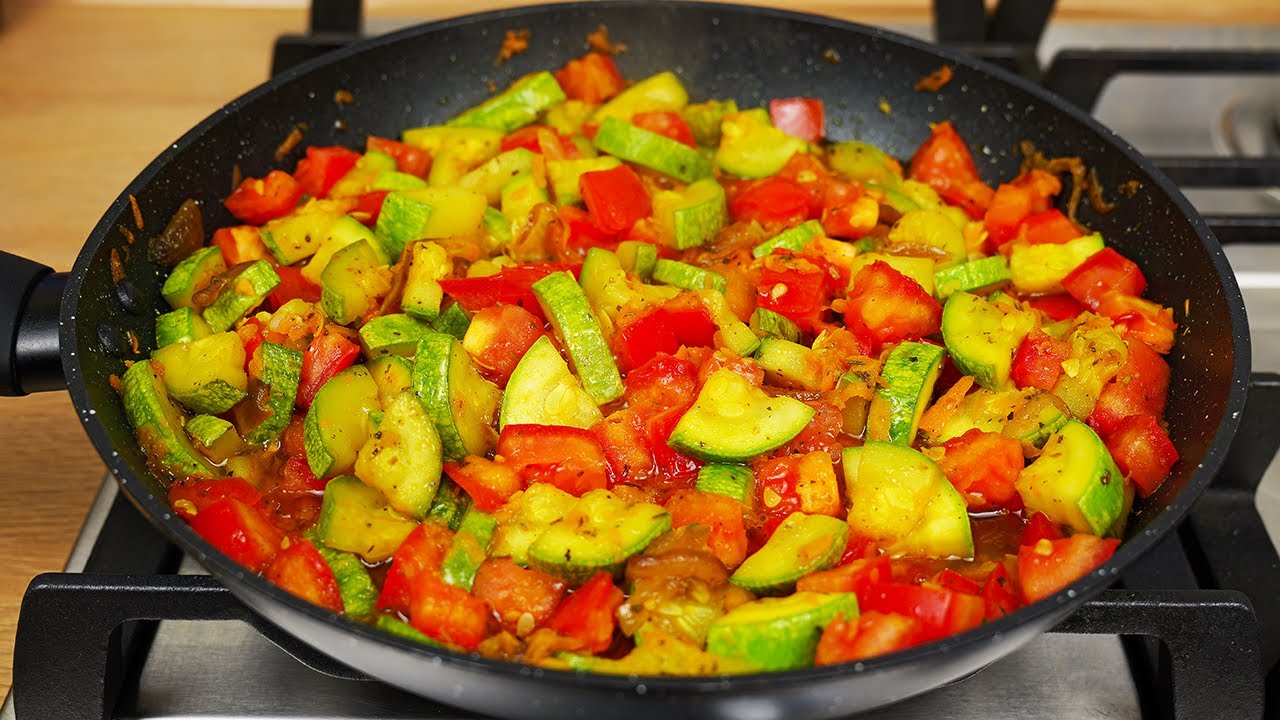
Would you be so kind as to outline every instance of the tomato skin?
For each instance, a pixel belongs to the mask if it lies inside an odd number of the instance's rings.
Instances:
[[[767,227],[794,226],[811,217],[817,217],[812,213],[810,195],[798,182],[776,175],[771,177],[739,183],[732,189],[728,205],[730,214],[736,222],[756,221]]]
[[[218,500],[225,498],[235,499],[249,506],[256,506],[262,499],[261,493],[246,480],[236,477],[230,477],[222,479],[205,479],[193,477],[183,477],[170,484],[167,495],[169,504],[179,516],[188,520]]]
[[[1043,313],[1052,321],[1057,321],[1073,319],[1088,309],[1069,295],[1064,293],[1027,298],[1026,302],[1030,307]]]
[[[304,352],[299,385],[296,402],[297,406],[304,409],[309,408],[316,394],[325,383],[341,371],[353,365],[361,353],[360,346],[335,329],[333,325],[326,325],[315,337]]]
[[[908,615],[870,611],[861,613],[854,623],[839,616],[825,627],[817,647],[815,665],[822,666],[862,660],[898,651],[920,643],[923,639],[923,627],[919,620]]]
[[[210,243],[219,247],[226,265],[230,267],[246,262],[266,260],[275,265],[275,259],[260,238],[259,227],[244,225],[217,229],[214,234]]]
[[[970,508],[987,508],[1005,506],[1018,494],[1014,483],[1024,467],[1022,448],[1017,440],[995,433],[984,432],[975,428],[945,442],[945,456],[938,462],[948,479],[962,495]]]
[[[1019,546],[1034,546],[1042,539],[1053,541],[1063,538],[1063,532],[1043,512],[1035,512],[1029,519],[1020,539]]]
[[[522,424],[510,424],[505,426],[500,434],[496,451],[516,472],[525,485],[537,482],[550,484],[578,498],[590,490],[607,488],[608,484],[608,466],[604,451],[597,436],[590,431],[575,427]]]
[[[362,155],[343,146],[331,146],[323,147],[311,146],[306,149],[305,157],[298,162],[294,175],[306,195],[318,198],[326,197],[333,186],[340,178],[353,168]]]
[[[854,280],[854,290],[850,293],[844,312],[846,323],[853,332],[872,341],[874,352],[887,345],[911,339],[916,339],[936,333],[941,327],[942,306],[923,290],[917,282],[903,275],[882,261],[876,261],[859,271]]]
[[[485,512],[491,512],[503,506],[514,493],[524,488],[524,483],[515,469],[509,465],[477,456],[467,456],[462,465],[451,461],[444,463],[443,471],[468,493],[477,508]]]
[[[484,601],[477,598],[462,588],[447,584],[433,573],[420,573],[410,581],[410,604],[409,621],[417,629],[436,640],[473,651],[488,634],[491,613]]]
[[[670,512],[673,529],[696,523],[707,525],[712,529],[708,544],[713,553],[730,571],[739,566],[747,556],[748,540],[744,520],[744,505],[733,498],[718,494],[689,489],[676,491],[664,506]]]
[[[818,321],[826,300],[827,273],[818,265],[806,258],[782,254],[772,254],[765,257],[757,289],[757,304],[794,320],[804,328],[812,329]]]
[[[625,86],[622,76],[611,57],[602,53],[591,52],[580,58],[570,61],[562,68],[554,73],[556,80],[564,91],[568,99],[579,100],[591,104],[597,104],[605,101],[622,91]]]
[[[948,120],[933,126],[930,137],[918,148],[909,164],[909,178],[924,182],[932,187],[945,199],[962,207],[972,219],[981,220],[995,192],[981,181],[970,151]]]
[[[556,609],[544,626],[562,635],[578,639],[583,643],[584,649],[592,653],[604,652],[611,645],[616,624],[615,613],[624,601],[623,591],[615,586],[610,573],[603,571],[597,573],[582,586],[567,597]]]
[[[985,615],[985,603],[982,598],[964,593],[956,592],[937,586],[919,585],[897,582],[884,582],[871,585],[858,596],[860,608],[864,610],[905,615],[919,620],[923,627],[923,639],[932,640],[968,630],[981,624]]]
[[[1097,308],[1104,292],[1115,291],[1134,296],[1140,296],[1147,286],[1147,281],[1137,264],[1124,257],[1113,248],[1108,247],[1092,255],[1068,274],[1062,281],[1063,286],[1070,295],[1087,307]]]
[[[303,538],[290,538],[288,545],[279,551],[264,572],[265,579],[303,599],[337,613],[343,612],[344,607],[336,578],[332,570],[311,542]]]
[[[852,592],[859,595],[869,587],[878,583],[890,581],[892,577],[890,559],[886,554],[875,557],[856,559],[847,564],[823,571],[814,572],[800,578],[797,582],[796,591],[833,592]]]
[[[1131,415],[1122,420],[1106,440],[1107,447],[1120,470],[1134,482],[1140,496],[1148,497],[1160,486],[1179,457],[1177,450],[1165,431],[1153,415]]]
[[[313,283],[302,275],[301,268],[293,266],[279,266],[274,269],[280,279],[280,283],[269,295],[267,299],[267,307],[273,311],[277,310],[288,301],[295,299],[300,299],[311,303],[319,302],[321,293],[321,287]]]
[[[1067,538],[1052,540],[1044,539],[1031,546],[1024,546],[1019,550],[1017,561],[1019,586],[1022,594],[1029,604],[1051,596],[1090,572],[1110,558],[1120,543],[1119,539],[1104,539],[1093,535],[1081,533]]]
[[[433,574],[439,572],[445,555],[452,541],[453,535],[448,529],[434,523],[422,523],[411,532],[396,550],[389,567],[377,603],[377,609],[395,611],[407,616],[410,612],[411,602],[411,581],[420,574]]]
[[[1009,575],[1006,565],[1002,562],[988,575],[982,587],[981,594],[985,602],[985,619],[989,621],[996,620],[1016,610],[1021,604],[1017,592],[1017,587]]]
[[[1118,328],[1123,328],[1125,339],[1136,338],[1144,342],[1157,352],[1165,354],[1171,351],[1177,326],[1172,316],[1172,310],[1151,301],[1117,291],[1104,292],[1098,302],[1097,312],[1111,319]]]
[[[272,170],[264,179],[246,178],[223,203],[227,208],[239,221],[252,225],[260,225],[289,213],[296,205],[303,193],[303,187],[292,175],[280,170]]]
[[[546,125],[534,124],[515,130],[502,138],[500,149],[504,152],[517,148],[523,148],[551,159],[572,159],[581,157],[581,152],[571,137],[563,134]]]
[[[1116,375],[1103,389],[1094,408],[1086,422],[1104,438],[1114,432],[1122,420],[1132,415],[1148,414],[1158,417],[1162,415],[1165,409],[1170,373],[1169,366],[1161,356],[1137,338],[1132,338],[1127,341],[1128,354],[1125,364],[1120,368]]]
[[[816,142],[825,138],[825,113],[823,100],[819,99],[800,97],[773,99],[769,104],[769,112],[772,124],[787,134],[809,142]]]
[[[639,220],[652,214],[650,195],[636,173],[627,165],[623,164],[611,169],[584,173],[580,176],[579,189],[595,225],[606,232],[616,234],[626,232]]]
[[[696,149],[697,145],[691,129],[685,120],[677,112],[661,111],[635,113],[631,118],[631,123],[640,128],[658,134]]]
[[[304,454],[290,456],[281,472],[281,481],[278,489],[285,492],[304,493],[315,491],[323,491],[327,484],[327,480],[318,478],[313,474]]]
[[[488,558],[478,568],[473,582],[472,593],[491,607],[503,628],[509,632],[516,633],[522,616],[526,613],[532,616],[535,627],[545,622],[563,599],[566,587],[564,581],[536,570],[522,568],[509,558]]]
[[[223,497],[205,507],[189,520],[190,527],[216,548],[242,565],[254,571],[260,571],[266,567],[278,552],[283,535],[266,517],[260,510],[233,497]]]
[[[641,412],[653,412],[685,402],[696,393],[698,368],[691,362],[667,353],[657,353],[642,365],[629,372],[625,378],[626,398],[629,406]]]
[[[426,179],[432,163],[432,155],[425,150],[392,139],[379,137],[370,135],[366,142],[366,150],[378,152],[388,155],[395,159],[398,171]]]
[[[795,153],[775,176],[788,180],[794,183],[809,196],[808,218],[821,217],[826,207],[853,201],[863,193],[861,187],[835,178],[823,164],[812,155],[807,153]],[[729,190],[744,187],[747,183],[739,183]]]
[[[1011,367],[1010,378],[1019,389],[1031,387],[1051,391],[1062,372],[1061,363],[1070,357],[1071,347],[1069,343],[1052,337],[1039,328],[1035,328],[1026,337],[1016,350]]]
[[[503,304],[484,308],[474,315],[462,342],[464,348],[477,364],[485,371],[487,376],[501,387],[505,386],[516,366],[527,351],[543,334],[543,322],[536,316],[519,306]]]

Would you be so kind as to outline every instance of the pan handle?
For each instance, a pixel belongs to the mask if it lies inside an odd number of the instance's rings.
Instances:
[[[19,396],[34,392],[66,389],[59,343],[59,327],[62,295],[68,278],[67,273],[56,273],[47,266],[0,250],[0,396]]]

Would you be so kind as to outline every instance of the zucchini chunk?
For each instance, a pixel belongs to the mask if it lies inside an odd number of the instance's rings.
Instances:
[[[321,275],[321,305],[325,313],[338,324],[350,324],[366,314],[374,305],[377,299],[388,292],[391,286],[390,276],[386,261],[372,243],[366,240],[360,240],[337,251],[329,261]]]
[[[562,518],[578,503],[579,499],[547,483],[533,483],[527,488],[514,494],[503,507],[499,508],[494,514],[499,524],[489,549],[491,557],[509,557],[523,568],[529,566],[529,550],[534,541],[554,522]]]
[[[535,121],[540,113],[564,101],[567,97],[550,71],[541,71],[520,78],[501,93],[462,113],[448,122],[449,126],[476,127],[490,129],[506,134]]]
[[[1100,536],[1112,535],[1125,510],[1125,481],[1106,446],[1091,428],[1077,420],[1066,420],[1061,428],[1045,445],[1042,454],[1019,475],[1015,485],[1029,512],[1042,512],[1054,522],[1069,526],[1075,530]]]
[[[304,278],[317,285],[321,285],[323,272],[334,255],[344,248],[362,240],[367,242],[376,249],[382,248],[373,231],[351,216],[341,215],[325,230],[325,235],[319,246],[301,271]]]
[[[816,412],[803,402],[783,396],[771,397],[732,370],[725,368],[715,372],[707,379],[694,404],[677,423],[668,442],[671,447],[690,456],[713,462],[740,462],[783,445],[802,431]]]
[[[143,360],[132,364],[121,377],[121,396],[125,411],[142,448],[148,459],[178,477],[192,474],[214,477],[220,475],[207,460],[193,447],[184,430],[185,416],[170,398],[151,361]]]
[[[315,528],[317,538],[328,548],[356,554],[369,563],[378,563],[389,559],[404,540],[417,525],[415,521],[399,515],[388,503],[382,493],[351,476],[341,476],[332,479],[326,485],[319,516]]]
[[[234,454],[244,451],[247,447],[236,431],[232,423],[221,418],[209,415],[197,415],[186,422],[186,430],[197,448],[207,457],[219,464],[223,463]]]
[[[957,264],[939,270],[934,274],[937,298],[944,300],[956,292],[973,292],[989,289],[1007,282],[1011,277],[1007,260],[1001,254]]]
[[[228,270],[219,246],[210,246],[198,250],[180,262],[174,268],[166,279],[161,289],[162,295],[173,309],[193,308],[193,297],[196,292],[205,288],[213,278]]]
[[[403,515],[421,520],[425,518],[430,509],[440,483],[442,467],[442,452],[440,439],[435,426],[412,391],[405,391],[393,399],[386,407],[381,423],[359,450],[354,466],[355,475],[367,484],[380,490],[394,509]]]
[[[914,444],[920,418],[932,398],[934,386],[941,371],[945,350],[935,345],[916,342],[902,342],[891,350],[881,369],[881,381],[871,401],[867,423],[868,437],[873,440],[883,440],[906,446]]]
[[[795,153],[807,151],[807,143],[772,126],[767,111],[756,109],[725,116],[721,124],[722,137],[714,156],[715,163],[726,172],[746,178],[759,178],[773,175],[779,171]]]
[[[371,413],[381,410],[378,395],[378,387],[364,365],[354,365],[342,371],[326,382],[317,393],[304,419],[304,445],[309,466],[318,479],[349,473],[354,466],[359,452],[368,439],[372,429]]]
[[[1063,291],[1061,281],[1073,270],[1094,254],[1104,249],[1105,245],[1100,233],[1079,237],[1062,244],[1031,244],[1015,241],[1010,248],[1009,269],[1013,287],[1024,293],[1050,293]]]
[[[462,520],[471,504],[470,496],[464,491],[446,475],[441,478],[440,484],[426,517],[426,522],[432,522],[447,528],[452,531],[457,531],[461,524]]]
[[[707,651],[715,655],[742,661],[767,671],[788,670],[812,666],[822,629],[839,615],[847,621],[855,621],[859,614],[856,596],[852,593],[820,593],[804,591],[783,598],[766,598],[742,604],[712,623],[708,631]]]
[[[261,376],[254,380],[268,386],[264,408],[269,414],[255,425],[245,431],[245,440],[252,444],[261,444],[275,440],[280,436],[292,418],[300,381],[303,353],[272,342],[264,342],[259,350],[262,363]]]
[[[245,369],[245,349],[239,337],[235,332],[222,332],[193,342],[170,344],[155,351],[151,357],[164,367],[164,383],[171,397],[194,412],[215,415],[225,412],[246,396],[248,379]]]
[[[158,316],[155,323],[156,341],[156,347],[160,348],[177,343],[189,343],[212,335],[212,329],[191,307],[183,307],[176,310]]]
[[[461,460],[468,455],[484,455],[496,447],[497,435],[491,426],[501,399],[501,391],[492,383],[482,377],[459,340],[451,336],[436,332],[429,334],[419,342],[413,369],[413,389],[438,431],[445,460]]]
[[[538,338],[521,359],[513,371],[503,395],[499,418],[499,428],[515,424],[561,425],[588,429],[603,419],[603,415],[594,401],[586,392],[548,337],[544,336]]]
[[[580,378],[585,390],[598,405],[613,401],[623,394],[624,387],[610,348],[582,288],[569,272],[561,271],[550,274],[534,283],[532,289],[540,305],[566,350],[573,367]]]
[[[404,357],[413,357],[419,341],[434,331],[429,324],[403,313],[379,315],[361,326],[358,332],[359,340],[366,358],[372,360],[384,355],[396,355]]]
[[[594,146],[601,151],[625,161],[631,162],[667,175],[686,183],[690,183],[712,176],[712,163],[697,150],[665,136],[638,127],[625,120],[607,116],[601,123],[593,141]]]
[[[753,257],[760,258],[772,253],[774,249],[780,248],[796,252],[801,251],[813,238],[825,236],[825,232],[820,222],[816,220],[809,220],[797,226],[781,232],[770,239],[756,246],[752,250]]]
[[[670,516],[664,507],[649,503],[627,503],[607,490],[600,489],[587,492],[560,518],[552,522],[537,537],[528,549],[529,566],[560,578],[573,587],[580,586],[602,569],[620,578],[626,559],[644,550],[652,540],[671,528]]]
[[[744,465],[717,463],[710,463],[699,469],[695,488],[700,491],[721,494],[747,504],[752,496],[755,479],[754,474],[750,468]]]
[[[314,542],[315,546],[335,576],[343,603],[344,614],[351,617],[364,618],[374,614],[379,591],[373,582],[363,562],[353,553],[340,551],[329,548],[322,542]]]
[[[1036,314],[1012,309],[1008,311],[978,296],[965,292],[957,292],[950,296],[943,308],[942,333],[945,345],[955,365],[965,374],[974,376],[977,383],[985,388],[996,391],[1014,389],[1010,377],[1013,355],[1027,334],[1038,325]]]
[[[439,281],[449,276],[451,269],[451,263],[444,248],[434,241],[413,242],[409,247],[409,267],[401,303],[402,310],[409,315],[423,321],[430,322],[436,320],[440,313],[443,295]]]
[[[450,547],[447,551],[442,562],[441,573],[444,582],[470,591],[479,567],[487,557],[486,551],[497,527],[497,521],[493,516],[471,507],[464,514]]]
[[[261,303],[272,290],[280,283],[280,279],[270,264],[263,259],[243,267],[231,278],[218,294],[215,300],[203,310],[202,317],[216,333],[226,331]]]
[[[682,190],[663,190],[654,194],[652,201],[653,215],[664,235],[676,249],[681,250],[706,244],[727,223],[728,213],[724,190],[720,183],[711,178],[703,178],[688,185]]]
[[[412,389],[412,362],[399,355],[383,355],[373,360],[366,366],[371,376],[378,388],[379,399],[382,406],[389,406],[394,398],[404,391]]]
[[[697,290],[711,289],[724,294],[727,290],[727,281],[724,276],[704,268],[677,261],[661,258],[656,261],[652,275],[652,279],[658,282],[689,290]]]
[[[808,514],[797,511],[787,516],[770,537],[763,547],[745,559],[730,578],[731,582],[759,594],[768,595],[787,594],[794,590],[796,581],[804,575],[833,567],[844,551],[850,526],[836,518],[819,514]]]
[[[607,118],[628,120],[638,112],[679,111],[688,104],[688,93],[677,76],[669,71],[663,71],[632,84],[616,96],[596,109],[591,120],[599,124]]]

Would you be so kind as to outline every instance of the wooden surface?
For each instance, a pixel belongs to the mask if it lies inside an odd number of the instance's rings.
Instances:
[[[241,0],[234,9],[207,2],[185,7],[135,0],[116,7],[108,3],[59,0],[0,0],[4,15],[0,36],[0,119],[0,247],[64,270],[70,267],[82,243],[111,200],[165,146],[225,102],[266,79],[271,43],[278,34],[304,30],[306,18],[300,2],[262,0],[266,10]],[[6,464],[0,488],[0,695],[10,684],[13,633],[22,593],[33,574],[61,569],[104,471],[65,394],[0,400],[0,444]],[[1235,23],[1280,22],[1280,2],[1258,0],[1115,3],[1108,0],[1062,0],[1059,14],[1064,19]],[[886,0],[864,3],[836,0],[789,2],[789,7],[870,22],[926,18],[926,0]],[[441,17],[508,4],[489,1],[366,0],[375,19]]]

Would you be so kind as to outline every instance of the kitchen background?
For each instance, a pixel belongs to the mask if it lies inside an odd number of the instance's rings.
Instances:
[[[266,79],[275,37],[307,28],[306,3],[301,0],[241,0],[192,2],[31,0],[0,0],[0,247],[62,270],[69,269],[85,237],[120,189],[175,138],[223,104]],[[1,698],[11,683],[13,633],[22,594],[33,574],[61,570],[102,478],[103,466],[81,430],[68,398],[63,393],[0,400],[0,685]],[[1112,0],[1059,0],[1046,42],[1087,39],[1113,44],[1170,45],[1261,43],[1280,48],[1280,4],[1270,0],[1166,0],[1162,2],[1116,2]],[[928,0],[841,1],[837,0],[778,0],[770,4],[862,22],[928,31],[932,6]],[[407,23],[522,3],[483,1],[366,0],[367,27],[372,33]],[[1108,105],[1120,133],[1128,111],[1123,101]],[[1273,100],[1280,96],[1280,76],[1273,74],[1263,81]],[[1171,155],[1179,148],[1160,148]]]

